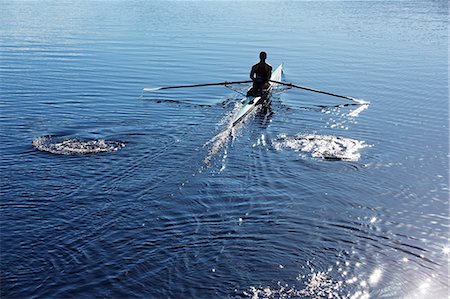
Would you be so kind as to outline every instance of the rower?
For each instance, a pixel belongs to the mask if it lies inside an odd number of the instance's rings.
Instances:
[[[272,72],[272,67],[265,62],[267,56],[266,52],[262,51],[259,56],[260,56],[260,62],[252,66],[250,74],[250,78],[253,82],[253,87],[247,92],[247,96],[261,96],[264,90],[266,90],[269,86],[269,80],[271,76]]]

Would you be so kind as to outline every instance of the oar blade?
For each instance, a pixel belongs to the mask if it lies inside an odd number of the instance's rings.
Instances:
[[[158,87],[154,88],[143,88],[143,91],[157,91],[163,89],[161,87]]]
[[[369,105],[370,103],[369,101],[361,100],[363,99],[358,99],[351,97],[346,97],[349,99],[361,105]]]

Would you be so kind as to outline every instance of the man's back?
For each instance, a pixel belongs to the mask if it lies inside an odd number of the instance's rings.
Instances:
[[[253,79],[254,78],[259,79],[263,82],[260,83],[265,83],[269,81],[272,71],[272,67],[268,64],[262,61],[252,66],[252,71],[251,71]]]

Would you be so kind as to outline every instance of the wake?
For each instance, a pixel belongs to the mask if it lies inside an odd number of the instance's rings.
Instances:
[[[204,165],[208,167],[212,165],[213,159],[223,150],[224,153],[222,157],[222,165],[220,171],[224,170],[226,166],[226,162],[228,150],[228,145],[238,137],[241,130],[246,121],[254,116],[259,111],[259,107],[253,110],[237,123],[233,126],[233,117],[239,110],[243,104],[239,100],[233,109],[229,113],[225,115],[219,123],[218,126],[224,128],[216,135],[203,145],[203,147],[209,147],[208,153],[203,161]]]

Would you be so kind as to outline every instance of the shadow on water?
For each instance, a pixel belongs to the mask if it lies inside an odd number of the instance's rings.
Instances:
[[[159,104],[163,103],[164,104],[172,104],[182,106],[190,107],[209,108],[213,107],[215,105],[205,104],[198,104],[187,101],[189,100],[170,99],[166,99],[149,97],[145,97],[141,96],[140,98],[141,100],[150,101]]]

